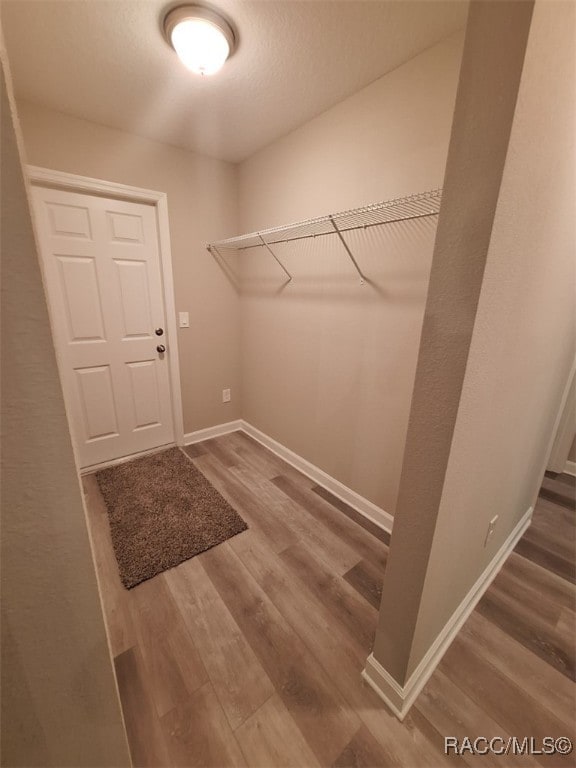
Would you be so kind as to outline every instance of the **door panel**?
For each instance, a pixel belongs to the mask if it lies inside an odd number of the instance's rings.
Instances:
[[[96,367],[75,369],[84,418],[84,428],[86,441],[105,438],[118,437],[118,428],[111,376],[110,366],[105,365]]]
[[[128,368],[130,373],[132,389],[132,395],[134,406],[134,422],[133,429],[138,430],[159,424],[161,418],[158,397],[157,366],[157,359],[129,363]]]
[[[141,217],[124,213],[124,214],[107,210],[107,216],[109,224],[110,240],[112,241],[141,244],[144,238]]]
[[[120,300],[123,318],[124,338],[131,337],[150,338],[151,321],[150,314],[150,303],[142,300],[142,296],[148,296],[149,292],[146,262],[133,260],[129,261],[116,259],[115,262],[120,292]]]
[[[93,257],[56,256],[60,266],[61,288],[68,320],[69,342],[96,341],[104,341],[104,327],[101,310],[95,262]]]
[[[38,187],[33,187],[33,197],[40,238],[40,247],[64,390],[79,461],[83,468],[174,442],[169,365],[169,349],[162,355],[155,350],[160,340],[154,333],[156,327],[166,328],[155,209],[151,206]]]
[[[74,206],[53,202],[48,204],[50,232],[53,235],[58,235],[66,237],[77,237],[92,240],[90,221],[90,216],[88,208],[83,206]]]

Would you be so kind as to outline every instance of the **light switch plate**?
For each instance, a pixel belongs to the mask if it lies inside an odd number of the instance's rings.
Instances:
[[[485,538],[484,547],[486,547],[493,537],[498,519],[498,514],[490,520]]]
[[[179,312],[179,327],[182,328],[188,328],[189,326],[189,313],[187,312]]]

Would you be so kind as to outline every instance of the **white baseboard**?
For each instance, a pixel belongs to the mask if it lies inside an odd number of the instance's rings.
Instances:
[[[318,467],[259,430],[244,420],[237,420],[205,429],[185,434],[184,439],[184,446],[189,445],[236,431],[243,431],[279,457],[340,499],[387,532],[391,532],[394,518],[388,513],[329,475]]]
[[[242,429],[242,420],[236,420],[226,423],[184,434],[184,444],[185,446],[234,432]]]
[[[308,477],[377,525],[388,532],[392,532],[393,516],[365,498],[291,450],[259,430],[247,422],[242,420],[240,429],[259,442],[272,452]]]
[[[576,476],[576,462],[572,461],[567,461],[564,470],[564,472],[573,476]]]
[[[490,585],[531,522],[533,509],[531,506],[526,512],[455,611],[404,686],[400,685],[375,658],[372,653],[368,658],[362,676],[392,710],[399,719],[402,721],[460,629]]]

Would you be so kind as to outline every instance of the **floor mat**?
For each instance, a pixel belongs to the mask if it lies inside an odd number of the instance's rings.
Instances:
[[[246,523],[202,474],[177,447],[99,471],[96,477],[108,510],[112,540],[122,582],[128,589],[222,542],[247,529]]]

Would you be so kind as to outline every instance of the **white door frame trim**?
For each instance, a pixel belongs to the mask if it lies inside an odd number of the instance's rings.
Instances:
[[[170,352],[170,380],[175,443],[184,446],[184,434],[182,402],[174,289],[167,198],[166,193],[121,184],[35,166],[27,164],[26,173],[30,184],[74,192],[96,195],[133,202],[146,203],[153,205],[155,209],[158,228],[159,250],[167,326],[166,331]]]

